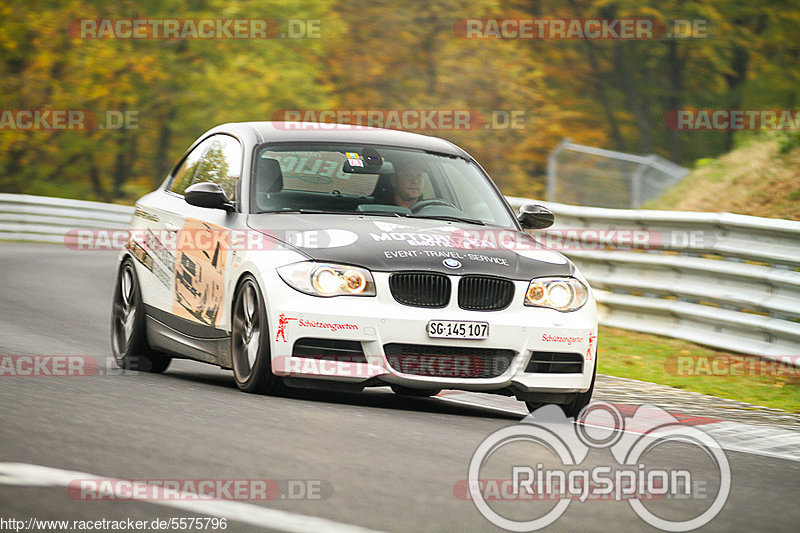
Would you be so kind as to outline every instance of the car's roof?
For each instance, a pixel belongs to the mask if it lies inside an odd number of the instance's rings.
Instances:
[[[223,124],[206,133],[218,133],[223,132],[236,133],[245,130],[255,133],[260,142],[337,142],[394,146],[405,148],[411,148],[469,158],[471,157],[463,150],[449,141],[440,138],[402,131],[379,128],[322,123],[296,122],[244,122]]]

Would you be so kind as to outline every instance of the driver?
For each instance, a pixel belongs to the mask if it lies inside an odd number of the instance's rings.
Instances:
[[[416,203],[422,199],[424,185],[427,173],[422,166],[415,162],[411,162],[402,165],[396,173],[390,177],[392,197],[392,202],[396,205],[402,207],[409,207]]]

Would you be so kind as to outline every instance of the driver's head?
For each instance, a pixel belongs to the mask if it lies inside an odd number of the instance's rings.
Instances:
[[[421,199],[427,173],[422,166],[414,162],[400,164],[396,173],[391,176],[391,181],[393,193],[393,197],[395,205],[403,207],[409,207]]]

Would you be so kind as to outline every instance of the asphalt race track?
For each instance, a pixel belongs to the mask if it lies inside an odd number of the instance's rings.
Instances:
[[[91,520],[165,520],[175,517],[226,517],[227,531],[428,531],[503,531],[481,515],[471,500],[458,497],[454,487],[467,478],[470,460],[478,445],[496,430],[519,423],[522,411],[446,398],[403,398],[382,387],[357,394],[297,390],[284,397],[255,396],[238,392],[230,372],[196,362],[176,360],[164,375],[120,373],[109,360],[109,320],[116,253],[75,251],[52,245],[0,243],[0,355],[88,355],[99,363],[93,376],[0,376],[0,519]],[[800,461],[786,457],[725,449],[731,472],[730,495],[720,513],[702,528],[706,531],[796,531],[799,518]],[[89,478],[133,480],[277,480],[283,497],[242,501],[90,501],[66,490],[71,480]],[[638,531],[657,530],[638,517],[626,501],[574,501],[548,529],[559,531]],[[656,459],[661,469],[690,469],[694,478],[708,477],[707,492],[714,492],[715,466],[688,444],[675,443],[663,446]],[[511,472],[496,462],[535,465],[553,459],[543,448],[518,446],[486,463],[501,479]],[[653,512],[670,521],[696,504],[674,500],[654,503]],[[592,449],[583,465],[614,464],[607,449]],[[521,516],[532,509],[522,502],[501,502],[509,516]],[[294,498],[285,487],[318,488],[319,498]]]

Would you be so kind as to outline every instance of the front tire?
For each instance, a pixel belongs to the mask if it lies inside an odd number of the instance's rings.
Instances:
[[[564,412],[565,416],[568,418],[573,418],[577,421],[580,414],[590,403],[595,383],[596,369],[595,367],[590,387],[586,392],[576,394],[572,402],[560,406]]]
[[[268,325],[265,305],[258,284],[253,276],[247,275],[243,279],[234,297],[231,338],[231,348],[234,377],[237,385],[243,392],[270,394],[281,390],[282,380],[272,373]]]
[[[125,258],[121,264],[115,285],[112,309],[111,340],[112,350],[116,363],[119,367],[130,370],[159,373],[164,372],[172,361],[170,356],[151,350],[146,339],[145,318],[140,288],[134,265],[130,258]]]
[[[596,371],[596,366],[595,366],[589,390],[582,393],[575,394],[572,401],[566,404],[558,404],[567,418],[573,418],[577,421],[580,414],[590,403],[595,383]],[[525,404],[531,414],[546,403],[525,401]]]

